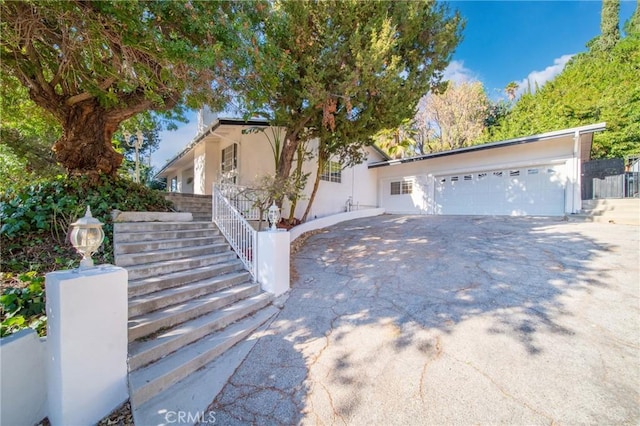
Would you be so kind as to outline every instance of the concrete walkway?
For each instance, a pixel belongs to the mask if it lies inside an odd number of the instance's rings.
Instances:
[[[383,216],[342,223],[310,238],[295,256],[293,287],[284,308],[267,329],[211,406],[217,424],[291,425],[296,424],[395,425],[492,424],[638,424],[640,420],[640,318],[639,227],[522,218]]]

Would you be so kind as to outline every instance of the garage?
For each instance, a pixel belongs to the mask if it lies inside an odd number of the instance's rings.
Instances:
[[[435,188],[435,214],[462,215],[500,215],[521,216],[525,215],[556,216],[564,214],[565,196],[565,185],[561,168],[553,165],[544,165],[505,169],[497,169],[473,173],[450,174],[436,177]]]
[[[551,216],[561,216],[580,212],[582,207],[581,192],[581,164],[590,159],[593,133],[605,130],[605,122],[529,136],[411,157],[387,160],[368,164],[369,169],[375,169],[379,185],[379,205],[389,213],[405,214],[464,215]]]

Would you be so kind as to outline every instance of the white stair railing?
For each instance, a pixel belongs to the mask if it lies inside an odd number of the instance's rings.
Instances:
[[[227,240],[246,268],[250,273],[254,282],[257,280],[257,232],[247,221],[243,216],[232,204],[218,185],[214,185],[213,190],[212,217],[213,221]]]
[[[224,183],[220,184],[216,184],[222,194],[237,211],[247,220],[257,221],[260,220],[260,210],[255,205],[256,203],[255,198],[257,191],[249,187],[234,184]],[[265,213],[263,213],[262,220],[266,220]]]

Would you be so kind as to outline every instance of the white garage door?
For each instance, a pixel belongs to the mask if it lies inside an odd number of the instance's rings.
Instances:
[[[449,175],[437,177],[435,190],[436,212],[440,214],[465,215],[533,215],[551,216],[564,215],[565,186],[560,171],[562,167],[549,165],[511,169],[503,169],[476,173]]]

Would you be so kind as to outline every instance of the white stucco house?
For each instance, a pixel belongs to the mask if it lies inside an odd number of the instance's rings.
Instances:
[[[374,147],[368,148],[366,161],[354,167],[343,169],[333,161],[323,174],[310,218],[321,217],[342,212],[349,204],[355,208],[380,207],[389,213],[474,215],[547,216],[560,216],[579,212],[581,208],[580,184],[581,162],[589,160],[594,132],[605,130],[605,122],[503,141],[409,158],[393,160]],[[189,145],[159,172],[157,176],[166,178],[169,191],[210,195],[214,182],[231,171],[236,184],[249,186],[261,176],[274,173],[274,162],[270,144],[264,133],[242,133],[245,128],[269,125],[261,120],[247,121],[219,118],[212,114],[201,113],[198,134]],[[315,164],[305,164],[305,170],[311,173],[306,191],[310,194],[315,176]],[[308,202],[302,199],[296,210],[296,217],[300,217]]]

